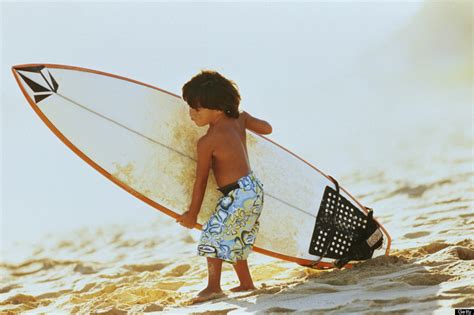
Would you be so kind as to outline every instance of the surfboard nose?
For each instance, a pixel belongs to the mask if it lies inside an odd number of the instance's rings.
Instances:
[[[45,66],[41,64],[23,64],[21,65],[16,65],[12,66],[12,70],[21,71],[31,72],[40,73],[43,68],[44,70]]]
[[[59,84],[46,66],[42,64],[26,64],[22,65],[16,65],[12,66],[12,71],[18,82],[23,91],[24,87],[28,87],[31,98],[33,98],[36,104],[57,92],[59,88]]]

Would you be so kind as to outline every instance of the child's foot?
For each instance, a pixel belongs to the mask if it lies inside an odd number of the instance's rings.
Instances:
[[[196,297],[192,299],[192,304],[197,303],[213,299],[219,298],[225,296],[225,295],[221,289],[213,289],[208,287],[198,293]]]
[[[254,285],[252,284],[250,285],[240,285],[231,289],[230,290],[230,291],[235,292],[241,292],[245,291],[254,290],[256,289]]]

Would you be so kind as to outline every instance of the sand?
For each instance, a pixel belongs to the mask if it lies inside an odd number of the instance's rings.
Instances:
[[[81,229],[68,239],[65,235],[45,245],[36,245],[34,253],[26,258],[18,257],[19,262],[1,263],[0,268],[3,280],[0,289],[0,310],[6,314],[15,314],[25,311],[40,313],[62,312],[84,314],[107,314],[148,313],[160,311],[172,313],[207,313],[212,310],[216,314],[251,312],[282,312],[305,311],[326,313],[373,312],[398,312],[445,313],[456,307],[473,307],[474,254],[474,242],[470,239],[454,242],[438,240],[422,246],[392,251],[391,256],[383,256],[358,264],[350,269],[324,271],[311,269],[252,253],[249,263],[258,290],[233,294],[229,289],[238,283],[230,265],[224,264],[222,284],[227,296],[192,305],[192,298],[206,283],[206,267],[204,259],[193,255],[195,248],[195,236],[190,234],[176,239],[170,235],[163,237],[162,222],[158,221],[146,226],[117,226],[93,230]]]

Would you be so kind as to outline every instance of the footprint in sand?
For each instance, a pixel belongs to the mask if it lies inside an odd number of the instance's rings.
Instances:
[[[23,294],[17,294],[13,296],[2,302],[4,303],[1,304],[32,304],[37,302],[37,300],[34,296]]]
[[[174,268],[166,274],[166,276],[173,277],[177,277],[182,276],[192,267],[188,264],[182,264],[184,265],[179,265]]]
[[[406,233],[404,236],[404,237],[409,239],[413,239],[429,235],[431,233],[427,231],[419,231],[421,232]]]
[[[158,304],[152,304],[148,305],[145,309],[144,307],[143,312],[159,312],[163,310],[164,308],[164,307]]]
[[[156,263],[154,264],[144,264],[128,265],[124,265],[123,268],[134,271],[138,272],[153,271],[158,271],[162,269],[168,265],[169,264],[163,263]]]
[[[219,293],[214,293],[209,295],[203,296],[199,296],[195,297],[188,301],[187,305],[192,305],[204,302],[207,301],[217,299],[228,296],[223,292]]]
[[[89,266],[85,266],[81,263],[77,263],[74,269],[75,272],[78,272],[82,274],[93,274],[98,272],[93,268]]]
[[[425,272],[418,272],[401,277],[397,279],[412,286],[416,285],[427,286],[438,285],[449,280],[455,276],[445,274],[441,274]]]
[[[458,257],[462,260],[474,260],[474,250],[468,248],[460,247],[455,247],[453,250],[457,256]]]
[[[16,284],[10,284],[12,285],[8,285],[4,287],[1,287],[0,290],[0,294],[5,293],[7,293],[13,289],[17,288],[21,288],[23,286]]]
[[[292,313],[297,311],[298,310],[291,309],[280,307],[274,307],[263,310],[267,313],[269,314],[276,313]]]

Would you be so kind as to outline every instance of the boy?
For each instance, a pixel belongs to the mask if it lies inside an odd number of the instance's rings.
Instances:
[[[183,98],[190,107],[190,117],[197,126],[209,126],[206,134],[197,141],[197,168],[191,203],[188,211],[178,218],[177,222],[188,228],[193,228],[196,224],[206,187],[211,166],[218,186],[223,195],[218,201],[215,211],[204,225],[198,247],[198,254],[207,258],[208,270],[208,286],[199,293],[195,301],[200,301],[222,295],[220,280],[223,260],[232,263],[241,284],[230,290],[234,292],[255,289],[247,264],[247,257],[254,243],[259,226],[258,218],[263,207],[263,186],[251,170],[246,147],[246,128],[261,134],[271,134],[272,128],[268,122],[258,119],[245,112],[239,113],[240,96],[236,84],[214,71],[202,71],[183,86]]]

